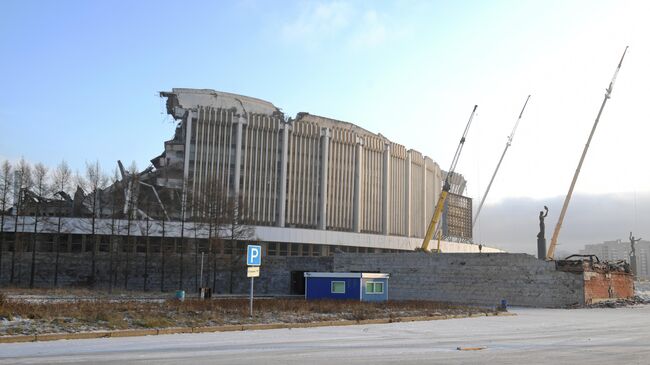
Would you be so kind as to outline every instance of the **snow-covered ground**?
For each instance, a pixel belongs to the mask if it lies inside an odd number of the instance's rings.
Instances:
[[[518,316],[474,318],[391,324],[198,334],[189,334],[128,338],[118,338],[32,343],[0,344],[0,363],[30,364],[35,363],[145,363],[168,364],[186,363],[261,364],[273,363],[282,364],[343,364],[348,363],[367,364],[406,363],[429,364],[554,364],[577,363],[600,364],[648,364],[650,357],[650,305],[638,305],[630,307],[563,310],[520,308],[512,310]],[[458,351],[456,347],[486,347],[478,351]]]

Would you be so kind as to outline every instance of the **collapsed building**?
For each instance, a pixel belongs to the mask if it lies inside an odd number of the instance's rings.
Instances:
[[[126,168],[118,161],[119,173],[107,187],[79,188],[71,196],[63,192],[50,199],[37,197],[27,189],[15,188],[20,196],[10,218],[3,220],[2,247],[11,254],[0,258],[0,282],[19,283],[29,264],[14,258],[36,247],[32,260],[53,261],[47,253],[80,253],[92,253],[92,262],[104,260],[112,279],[119,271],[125,277],[136,259],[123,264],[111,261],[122,255],[175,255],[209,253],[211,263],[226,259],[225,267],[232,267],[229,257],[242,254],[245,245],[251,241],[262,244],[265,256],[327,257],[337,252],[388,252],[411,251],[420,246],[441,189],[445,172],[430,158],[353,124],[303,112],[290,119],[270,102],[250,97],[211,90],[195,89],[174,89],[160,94],[166,101],[166,111],[177,123],[173,137],[164,143],[164,151],[151,160],[151,166],[142,171]],[[471,199],[463,196],[466,182],[461,174],[450,176],[452,189],[441,225],[440,249],[444,252],[478,252],[478,246],[471,243]],[[101,275],[94,271],[82,275],[80,269],[69,273],[69,283],[98,282]],[[181,285],[188,278],[182,257],[175,263]],[[46,281],[59,275],[55,273],[39,270]],[[483,247],[483,252],[499,252],[491,247]],[[147,267],[141,275],[152,276]],[[39,234],[34,240],[25,235]]]
[[[151,166],[140,172],[128,170],[118,161],[120,175],[109,187],[86,192],[79,187],[72,198],[62,191],[58,199],[50,199],[40,210],[55,205],[67,207],[57,212],[66,217],[128,218],[176,221],[198,221],[210,218],[215,208],[223,209],[223,200],[234,199],[238,204],[238,218],[241,223],[256,227],[262,237],[266,227],[282,228],[285,236],[301,234],[299,229],[342,232],[345,245],[374,248],[368,238],[358,239],[354,233],[385,236],[373,238],[387,242],[386,249],[411,250],[420,245],[447,174],[430,158],[353,124],[300,112],[295,119],[287,117],[273,104],[259,99],[212,90],[174,89],[159,95],[167,99],[167,112],[178,122],[172,139],[164,142],[164,151],[151,160]],[[467,243],[472,241],[471,219],[472,201],[463,195],[467,183],[461,174],[450,177],[451,191],[442,221],[443,240]],[[23,204],[24,215],[36,215],[36,204]],[[452,245],[449,250],[477,251],[473,245]],[[25,196],[35,194],[25,191]]]
[[[186,215],[193,217],[205,217],[210,208],[215,192],[240,199],[241,220],[247,224],[263,227],[279,227],[290,233],[292,228],[371,234],[409,238],[408,245],[393,242],[392,249],[413,249],[424,235],[440,191],[444,173],[432,159],[353,124],[300,112],[295,119],[286,117],[279,109],[269,102],[249,97],[210,90],[174,89],[160,94],[167,99],[167,112],[179,122],[173,139],[165,143],[165,152],[152,160],[154,185],[184,191],[186,195]],[[455,219],[471,215],[471,199],[462,196],[466,184],[462,175],[456,174],[451,180],[454,197],[450,199],[451,215],[444,221],[447,240],[471,241],[471,220]],[[354,242],[354,235],[349,235],[350,243]]]
[[[87,212],[95,211],[97,217],[126,218],[127,212],[135,219],[165,220],[194,222],[210,220],[231,201],[237,202],[237,221],[254,229],[254,238],[263,242],[274,241],[290,244],[309,244],[326,247],[334,240],[342,246],[357,250],[412,250],[419,246],[432,215],[446,173],[430,158],[353,124],[304,113],[289,119],[273,104],[259,99],[212,90],[174,89],[160,94],[166,101],[167,112],[178,122],[173,138],[164,143],[164,151],[151,160],[152,165],[142,172],[128,171],[119,163],[121,178],[107,188],[87,195],[75,195],[75,201],[82,200]],[[451,176],[452,189],[442,221],[443,247],[449,251],[478,251],[472,240],[471,199],[462,195],[467,183],[461,174]]]

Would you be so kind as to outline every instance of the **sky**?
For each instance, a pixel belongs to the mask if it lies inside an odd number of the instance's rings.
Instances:
[[[580,194],[573,195],[569,212],[566,216],[558,242],[556,257],[561,258],[577,253],[588,244],[619,240],[629,244],[629,233],[633,232],[634,237],[650,241],[647,228],[650,224],[650,193],[627,194],[623,193],[599,194]],[[537,199],[529,198],[506,198],[498,202],[486,206],[475,226],[475,241],[511,252],[522,252],[537,255],[537,235],[539,228],[538,213],[545,205],[549,205],[549,213],[545,220],[547,248],[550,244],[551,238],[565,196],[557,196],[550,198]]]
[[[351,122],[429,156],[447,169],[474,104],[478,109],[457,168],[468,180],[467,194],[479,203],[527,95],[532,95],[515,136],[486,202],[485,214],[513,202],[529,201],[531,220],[536,225],[538,207],[565,195],[599,107],[625,46],[630,47],[583,166],[575,192],[596,200],[613,194],[625,197],[628,209],[638,202],[635,197],[650,191],[647,144],[650,131],[647,104],[650,79],[649,2],[645,1],[315,1],[55,1],[5,0],[0,15],[0,159],[15,161],[21,158],[54,166],[64,158],[75,169],[83,171],[85,162],[98,160],[106,171],[114,169],[117,159],[145,168],[163,149],[163,142],[172,137],[175,123],[167,114],[158,93],[176,87],[216,89],[260,98],[272,102],[290,117],[302,111]],[[650,217],[640,217],[633,225],[650,237]],[[486,236],[491,231],[484,222],[478,226],[477,236]],[[550,208],[559,212],[561,202]]]

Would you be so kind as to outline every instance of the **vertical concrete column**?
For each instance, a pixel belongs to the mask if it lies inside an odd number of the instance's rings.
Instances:
[[[360,232],[361,208],[361,186],[363,155],[363,146],[364,142],[362,138],[357,136],[356,138],[355,155],[354,178],[353,212],[353,232]]]
[[[281,227],[285,227],[286,215],[286,205],[287,183],[287,175],[288,153],[288,147],[289,129],[290,125],[288,123],[284,123],[282,129],[282,147],[280,175],[279,197],[277,226]]]
[[[189,166],[191,146],[191,140],[193,124],[193,118],[194,114],[192,110],[188,110],[186,120],[185,132],[186,130],[185,139],[184,161],[183,182],[183,188],[182,195],[181,204],[182,220],[187,216],[186,208],[187,202],[189,171]]]
[[[188,179],[189,175],[189,167],[190,153],[192,126],[193,113],[190,109],[187,114],[186,120],[185,131],[186,131],[185,138],[184,162],[184,170],[183,175],[185,183]]]
[[[388,235],[390,231],[389,221],[389,217],[390,201],[389,203],[390,195],[390,143],[385,143],[383,155],[383,165],[382,188],[382,229],[384,235]]]
[[[237,122],[236,135],[235,160],[234,183],[233,192],[235,199],[238,199],[240,190],[241,163],[242,147],[243,129],[243,125],[246,124],[246,120],[243,115],[239,115]]]
[[[319,221],[318,228],[322,230],[326,230],[327,220],[327,195],[328,173],[329,151],[330,130],[324,127],[321,131],[321,156],[320,182],[319,189],[320,187],[319,208]]]
[[[422,192],[423,218],[422,226],[423,226],[424,233],[422,239],[424,236],[428,227],[429,222],[429,218],[427,215],[427,207],[428,203],[427,190],[427,173],[426,156],[423,159],[423,175]]]
[[[412,157],[410,149],[407,153],[405,175],[405,210],[404,214],[406,230],[406,236],[409,237],[411,236],[411,199],[412,165]]]

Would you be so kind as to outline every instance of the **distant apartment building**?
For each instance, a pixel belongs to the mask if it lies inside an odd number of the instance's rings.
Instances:
[[[629,241],[624,241],[619,239],[619,240],[608,241],[598,244],[592,244],[586,245],[584,249],[580,251],[580,254],[591,254],[595,255],[601,260],[625,260],[630,262],[631,249],[631,245]],[[644,280],[650,280],[650,241],[641,240],[635,244],[636,257],[637,277]]]

